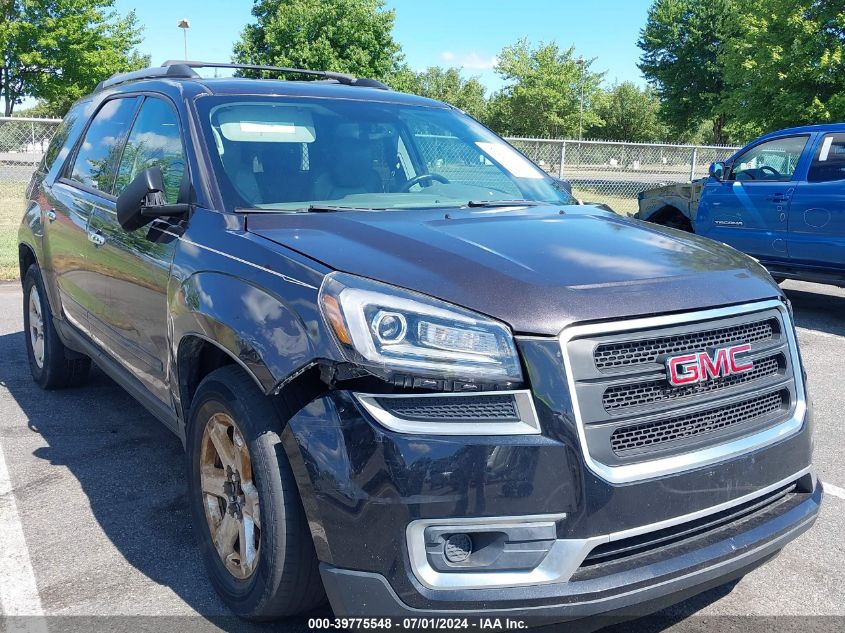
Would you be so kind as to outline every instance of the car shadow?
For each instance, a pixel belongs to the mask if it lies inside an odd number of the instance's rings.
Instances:
[[[845,289],[833,286],[787,281],[781,286],[792,303],[795,316],[795,324],[800,327],[839,336],[845,336]]]
[[[132,630],[225,631],[307,630],[303,618],[264,625],[249,623],[235,617],[218,598],[208,580],[194,540],[186,494],[185,459],[181,442],[129,395],[95,366],[87,384],[82,388],[48,392],[37,388],[30,377],[23,332],[0,335],[0,383],[6,388],[27,417],[29,429],[41,435],[47,445],[33,452],[36,457],[68,469],[79,483],[90,504],[90,509],[100,528],[126,561],[154,582],[169,588],[201,617],[150,618],[138,617],[126,622]],[[63,617],[58,630],[114,630],[115,618]],[[331,613],[326,607],[315,615],[325,616]],[[42,590],[42,600],[49,599]]]

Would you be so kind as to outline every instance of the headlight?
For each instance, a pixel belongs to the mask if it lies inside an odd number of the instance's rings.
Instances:
[[[481,382],[509,383],[522,381],[522,372],[510,330],[503,324],[459,307],[410,291],[343,273],[332,273],[325,278],[320,291],[320,308],[345,357],[385,378],[397,373],[415,376]]]

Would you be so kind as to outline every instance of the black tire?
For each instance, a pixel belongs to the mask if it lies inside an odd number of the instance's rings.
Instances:
[[[201,554],[213,585],[227,606],[236,614],[247,619],[264,620],[290,616],[309,611],[326,601],[320,577],[317,558],[296,483],[279,437],[280,426],[276,412],[269,399],[238,366],[229,365],[212,372],[200,384],[194,397],[188,421],[187,436],[189,504]],[[248,449],[253,479],[258,492],[260,512],[260,544],[256,566],[249,577],[242,579],[230,573],[216,549],[207,517],[200,473],[201,455],[204,429],[213,415],[221,413],[230,417],[236,424]]]
[[[91,366],[91,359],[79,353],[67,349],[60,339],[53,322],[53,317],[44,287],[40,270],[37,264],[32,264],[25,274],[23,284],[23,313],[25,338],[30,368],[33,379],[41,387],[47,390],[81,386],[87,379]],[[43,348],[40,363],[33,345],[32,329],[34,324],[30,315],[31,293],[35,293],[41,312],[41,344]]]

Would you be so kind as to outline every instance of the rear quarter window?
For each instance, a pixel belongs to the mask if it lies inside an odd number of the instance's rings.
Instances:
[[[91,106],[91,101],[79,102],[72,107],[56,130],[49,144],[39,169],[44,174],[49,173],[58,160],[60,165],[70,152],[87,120]]]

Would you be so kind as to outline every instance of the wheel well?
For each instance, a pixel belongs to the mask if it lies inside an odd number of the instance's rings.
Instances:
[[[20,277],[22,281],[29,267],[37,261],[33,251],[27,244],[19,244],[19,259]]]
[[[190,408],[191,402],[201,381],[210,373],[221,367],[237,363],[235,359],[227,352],[216,345],[198,336],[189,336],[181,341],[177,355],[177,369],[181,404],[185,418]]]
[[[666,205],[655,212],[648,220],[653,223],[689,232],[693,232],[693,228],[691,222],[687,216],[677,208],[670,205]]]
[[[180,343],[177,355],[177,371],[180,397],[183,419],[187,420],[193,398],[199,385],[208,374],[224,366],[237,364],[244,373],[248,373],[229,352],[199,336],[188,335]],[[285,421],[309,402],[319,396],[326,388],[320,377],[320,367],[316,363],[305,367],[275,392],[273,400],[281,420]]]

